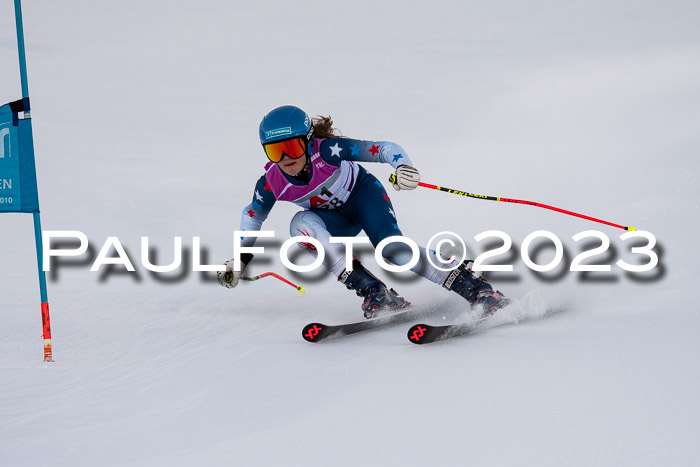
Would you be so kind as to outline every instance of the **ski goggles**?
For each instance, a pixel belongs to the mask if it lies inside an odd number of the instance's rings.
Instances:
[[[306,136],[299,136],[293,138],[263,145],[266,154],[269,160],[275,163],[280,162],[284,157],[286,155],[292,159],[298,159],[307,153],[308,143]]]

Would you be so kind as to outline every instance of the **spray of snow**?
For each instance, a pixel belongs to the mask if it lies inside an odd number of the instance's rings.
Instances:
[[[498,310],[479,326],[482,330],[498,326],[513,324],[529,321],[538,320],[551,315],[562,312],[566,309],[566,305],[549,305],[541,289],[535,289],[514,300],[509,306]],[[458,316],[454,323],[463,324],[475,324],[483,319],[483,311],[481,307],[475,307],[471,313],[464,313]]]

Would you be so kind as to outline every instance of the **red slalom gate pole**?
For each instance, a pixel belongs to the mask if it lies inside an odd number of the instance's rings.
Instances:
[[[450,193],[469,197],[479,199],[506,202],[520,204],[525,204],[547,209],[557,212],[577,217],[611,226],[629,231],[634,231],[637,229],[633,226],[624,226],[571,211],[540,203],[515,199],[506,198],[475,194],[471,193],[430,184],[419,182],[418,185],[422,187],[433,189]],[[392,184],[395,183],[396,175],[391,175],[389,180]]]
[[[241,277],[241,280],[250,281],[255,281],[262,278],[270,276],[276,278],[281,281],[297,289],[298,293],[305,293],[305,289],[304,286],[297,285],[288,280],[281,276],[273,272],[266,272],[259,275],[252,277]]]

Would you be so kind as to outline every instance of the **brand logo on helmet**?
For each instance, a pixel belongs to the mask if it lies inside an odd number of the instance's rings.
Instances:
[[[279,136],[286,135],[291,135],[292,131],[291,132],[291,127],[284,127],[286,128],[281,128],[273,130],[267,131],[265,133],[266,139],[268,139]]]
[[[305,127],[309,128],[309,119],[308,115],[305,115],[305,119],[304,123]]]

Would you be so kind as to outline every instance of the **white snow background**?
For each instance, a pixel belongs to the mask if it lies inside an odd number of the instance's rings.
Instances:
[[[107,268],[92,274],[90,256],[58,262],[48,276],[55,363],[44,363],[32,220],[27,214],[0,215],[0,466],[186,465],[403,465],[680,466],[700,463],[699,308],[697,304],[700,104],[700,4],[692,1],[296,2],[24,1],[24,24],[43,230],[80,230],[89,237],[93,258],[109,235],[120,238],[138,272]],[[428,346],[412,346],[405,337],[408,324],[313,346],[301,340],[301,328],[310,321],[338,323],[360,318],[360,299],[323,272],[290,275],[277,256],[296,206],[278,202],[264,227],[278,234],[246,272],[278,271],[307,286],[304,296],[270,278],[225,291],[208,274],[194,273],[151,274],[140,265],[140,237],[148,235],[162,265],[173,260],[173,237],[181,236],[189,258],[193,236],[200,236],[208,263],[221,263],[232,256],[232,235],[266,161],[257,137],[258,120],[271,108],[290,102],[313,114],[330,114],[346,136],[398,142],[407,150],[426,182],[482,194],[538,201],[651,232],[657,237],[660,263],[653,272],[627,275],[615,261],[646,262],[618,238],[624,231],[534,207],[470,199],[424,189],[395,193],[386,182],[391,167],[365,164],[389,189],[403,233],[423,244],[441,229],[457,232],[478,252],[486,249],[473,235],[499,229],[513,237],[511,260],[514,274],[492,274],[494,286],[520,301],[503,319],[535,317],[549,307],[567,305],[562,313]],[[519,248],[527,233],[549,229],[564,241],[569,255],[554,272],[536,276],[519,258]],[[21,98],[12,1],[0,3],[0,101]],[[380,272],[368,248],[359,257],[417,306],[464,307],[462,300],[432,284]],[[614,249],[589,261],[614,265],[612,272],[583,275],[565,270],[583,246],[570,240],[575,233],[593,229],[609,235]],[[536,261],[548,263],[554,250],[544,249]]]

